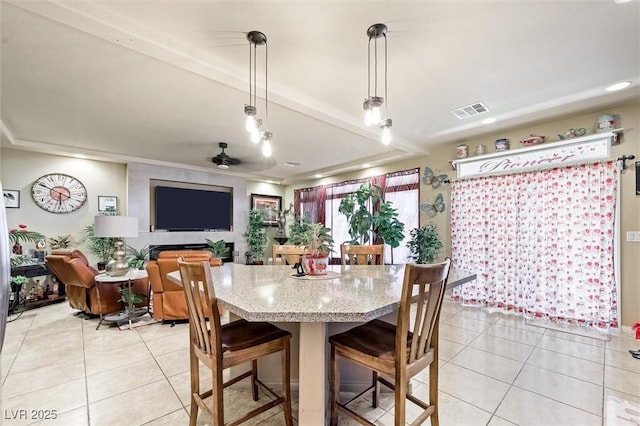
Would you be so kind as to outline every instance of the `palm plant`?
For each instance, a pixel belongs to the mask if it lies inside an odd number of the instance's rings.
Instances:
[[[230,249],[222,239],[214,242],[210,239],[206,239],[207,246],[206,249],[211,252],[212,258],[221,258],[227,255]]]
[[[51,249],[61,249],[68,248],[70,245],[70,237],[72,237],[68,234],[69,235],[61,235],[54,238],[53,237],[49,238],[49,245]]]
[[[130,268],[142,270],[144,267],[150,253],[150,247],[146,246],[138,250],[128,245],[127,246],[127,262]]]

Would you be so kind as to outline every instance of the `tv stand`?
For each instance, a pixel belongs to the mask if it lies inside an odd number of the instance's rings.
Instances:
[[[149,245],[150,252],[149,256],[150,260],[157,260],[159,253],[163,251],[170,250],[207,250],[207,243],[192,243],[190,244],[175,244],[153,245]],[[226,262],[233,262],[233,255],[235,244],[232,242],[225,242],[226,247],[229,249],[227,255],[222,258],[223,263]]]

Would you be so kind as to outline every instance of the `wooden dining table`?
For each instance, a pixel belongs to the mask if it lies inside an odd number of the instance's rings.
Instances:
[[[292,266],[270,265],[246,265],[234,263],[228,263],[220,267],[212,267],[211,271],[218,303],[233,314],[250,321],[263,321],[279,323],[299,323],[299,345],[298,349],[299,371],[298,379],[299,399],[298,424],[308,426],[327,425],[328,389],[327,376],[328,362],[327,351],[328,323],[363,323],[394,312],[398,308],[403,282],[405,268],[403,264],[378,266],[372,265],[351,266],[329,265],[327,276],[312,276],[296,277]],[[476,274],[452,268],[449,275],[447,289],[475,280]],[[170,280],[181,285],[179,271],[167,274]]]

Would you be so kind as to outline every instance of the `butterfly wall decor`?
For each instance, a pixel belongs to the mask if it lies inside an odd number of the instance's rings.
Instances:
[[[430,218],[434,218],[438,213],[444,212],[446,206],[444,202],[444,198],[441,192],[435,196],[435,200],[433,204],[420,204],[419,209],[423,212]]]
[[[435,190],[439,187],[441,183],[448,183],[449,179],[448,175],[444,174],[436,175],[430,167],[426,166],[424,169],[424,171],[422,179],[422,183],[426,185],[431,185]]]

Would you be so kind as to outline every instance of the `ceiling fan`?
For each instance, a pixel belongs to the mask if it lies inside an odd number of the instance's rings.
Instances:
[[[218,144],[222,151],[221,153],[215,156],[211,160],[218,168],[223,169],[228,169],[232,165],[237,165],[241,163],[240,159],[230,157],[230,156],[225,153],[225,150],[228,146],[228,144],[224,142],[221,142]]]

